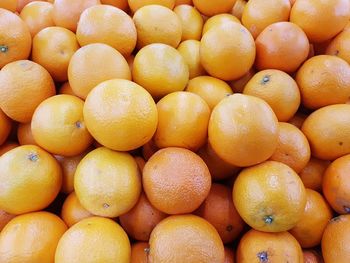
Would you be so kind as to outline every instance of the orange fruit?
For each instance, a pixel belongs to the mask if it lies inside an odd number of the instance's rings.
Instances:
[[[189,70],[185,60],[175,48],[161,43],[157,43],[155,44],[151,44],[141,49],[136,55],[134,61],[132,75],[135,82],[147,90],[153,97],[158,99],[172,92],[184,90],[189,79]]]
[[[4,113],[12,119],[19,122],[25,123],[30,122],[35,109],[45,99],[55,94],[55,87],[52,78],[45,68],[34,62],[27,60],[20,60],[7,64],[0,72],[0,106]]]
[[[268,233],[257,231],[251,228],[241,239],[238,246],[236,254],[237,256],[237,262],[244,263],[286,262],[300,263],[304,263],[302,250],[299,244],[295,238],[288,232],[274,233]]]
[[[251,33],[255,39],[267,26],[277,22],[288,21],[291,8],[289,0],[267,0],[263,1],[259,0],[250,0],[245,6],[242,15],[242,23]]]
[[[55,255],[55,263],[64,263],[68,262],[73,263],[90,262],[98,260],[99,262],[110,263],[114,262],[123,263],[129,263],[131,253],[130,242],[126,233],[117,223],[110,219],[98,217],[93,217],[84,219],[73,226],[63,235],[58,244]]]
[[[349,56],[350,51],[349,47],[350,43],[350,32],[349,30],[345,31],[344,29],[344,31],[338,34],[328,45],[325,53],[328,55],[334,55],[339,57],[343,59],[347,62],[350,63],[350,54]]]
[[[23,21],[23,20],[13,13],[5,9],[0,8],[0,31],[2,32],[0,38],[0,69],[4,67],[7,64],[14,61],[28,58],[30,54],[32,41],[29,29]]]
[[[227,22],[220,26],[214,27],[202,36],[200,50],[201,62],[206,71],[212,76],[225,80],[233,80],[241,77],[248,72],[254,63],[255,55],[255,46],[253,38],[247,29],[238,23],[234,22]]]
[[[283,122],[279,122],[278,142],[278,146],[273,154],[270,158],[270,160],[277,161],[283,163],[287,165],[291,168],[297,173],[301,172],[304,167],[308,164],[311,155],[310,148],[308,141],[304,134],[298,128],[291,124]]]
[[[56,160],[49,154],[37,146],[33,145],[24,145],[13,149],[2,155],[0,159],[0,168],[1,166],[0,178],[2,183],[0,194],[0,209],[12,214],[21,214],[46,208],[56,197],[61,187],[62,176],[60,167]],[[31,197],[28,199],[29,194]]]
[[[19,144],[15,142],[8,141],[4,143],[0,146],[0,156],[1,156],[7,152],[19,146]]]
[[[139,49],[150,44],[155,43],[161,43],[166,44],[175,48],[179,45],[182,37],[182,23],[178,15],[168,8],[160,5],[149,5],[142,7],[136,11],[133,17],[137,32],[137,46]]]
[[[260,33],[256,39],[256,60],[255,62],[256,66],[259,70],[268,69],[278,69],[290,73],[296,71],[301,64],[307,59],[309,52],[309,42],[307,37],[300,27],[290,22],[277,22],[268,26]],[[293,42],[293,45],[289,44]]]
[[[34,139],[31,128],[31,123],[24,123],[26,124],[20,123],[18,126],[17,131],[17,135],[18,141],[20,145],[37,145],[37,144]]]
[[[175,0],[175,6],[182,5],[193,5],[193,4],[192,0]]]
[[[234,22],[241,23],[239,19],[236,17],[232,15],[228,14],[224,13],[226,14],[221,14],[215,15],[207,19],[204,25],[202,33],[203,35],[211,29],[216,27],[225,26],[226,23]]]
[[[59,89],[58,93],[60,94],[64,94],[76,96],[76,95],[73,91],[71,87],[71,86],[68,81],[66,82],[64,82]]]
[[[175,0],[128,0],[128,3],[131,10],[134,13],[139,9],[145,6],[150,5],[158,5],[166,7],[170,9],[173,9],[175,5]]]
[[[43,66],[51,75],[55,81],[61,81],[59,82],[67,81],[68,77],[67,73],[69,62],[74,53],[79,49],[79,45],[76,38],[75,34],[67,29],[60,27],[47,27],[39,32],[33,39],[32,58],[33,61]]]
[[[243,91],[243,94],[255,96],[260,98],[264,100],[270,105],[277,117],[279,121],[287,121],[294,116],[298,109],[301,101],[299,88],[293,78],[286,73],[282,71],[273,69],[264,70],[257,73],[248,81]]]
[[[225,247],[225,258],[224,263],[234,263],[235,261],[235,256],[233,250],[227,247]]]
[[[297,112],[288,122],[293,125],[300,129],[301,129],[302,126],[305,120],[305,119],[309,116],[301,112]]]
[[[53,4],[53,18],[55,25],[66,28],[74,32],[77,30],[77,25],[83,11],[90,7],[100,4],[100,0],[76,0],[72,2],[71,0],[55,0]]]
[[[249,81],[256,73],[257,72],[253,69],[255,68],[251,68],[247,73],[240,78],[236,80],[232,81],[229,82],[230,86],[232,89],[234,93],[243,93],[243,91],[246,85]]]
[[[200,40],[202,33],[203,23],[203,19],[201,15],[197,9],[190,5],[178,5],[173,10],[180,20],[182,25],[182,36],[181,41],[192,39],[195,40]]]
[[[196,78],[194,77],[205,75],[205,71],[200,61],[200,41],[196,40],[186,40],[182,42],[181,42],[177,49],[184,59],[188,67],[189,71],[189,79]]]
[[[348,178],[348,175],[350,171],[350,155],[348,154],[337,159],[330,164],[327,168],[324,174],[322,185],[323,191],[324,196],[335,211],[340,214],[345,214],[350,213],[350,182]]]
[[[299,173],[299,175],[304,184],[305,187],[320,192],[322,191],[322,184],[324,173],[328,166],[329,166],[330,162],[311,157],[310,161],[308,163]]]
[[[17,0],[17,13],[20,13],[25,6],[34,1],[38,1],[36,0]],[[43,0],[45,1],[47,0]],[[48,2],[50,2],[49,0]]]
[[[350,2],[347,0],[329,0],[325,1],[311,0],[297,0],[292,7],[290,15],[290,21],[300,26],[307,35],[310,41],[318,43],[330,39],[339,33],[346,25],[350,18]]]
[[[145,160],[148,161],[151,156],[159,150],[159,149],[154,142],[154,140],[150,140],[142,146],[142,155]]]
[[[1,145],[5,142],[11,131],[12,127],[12,122],[10,118],[0,109],[0,145]]]
[[[16,216],[11,214],[10,214],[4,211],[5,210],[0,210],[0,234],[3,229],[8,223],[9,222]]]
[[[92,144],[93,139],[87,129],[84,121],[83,112],[84,102],[75,96],[62,94],[64,95],[58,95],[48,98],[39,105],[34,112],[31,124],[32,133],[36,143],[43,148],[51,153],[66,156],[74,156],[82,153]]]
[[[225,256],[223,244],[217,232],[213,226],[205,220],[199,217],[192,215],[179,215],[168,217],[158,224],[152,232],[149,243],[150,245],[148,263],[165,262],[182,262],[185,258],[187,263],[204,263],[223,262]]]
[[[154,228],[160,221],[164,219],[167,215],[154,207],[149,201],[144,193],[141,193],[140,197],[138,201],[134,207],[128,212],[120,216],[119,219],[120,223],[123,228],[128,234],[131,238],[141,241],[148,241],[151,233]]]
[[[128,0],[101,0],[101,4],[107,5],[111,5],[123,10],[123,11],[127,11],[129,8],[128,4]]]
[[[156,132],[154,135],[154,141],[159,148],[172,147],[180,147],[195,151],[205,144],[207,140],[207,136],[208,124],[210,116],[210,110],[207,104],[200,96],[190,92],[180,91],[182,92],[174,92],[169,94],[164,97],[157,103],[158,117],[158,124]]]
[[[345,263],[350,261],[350,250],[347,245],[350,241],[350,215],[342,215],[332,219],[326,227],[323,234],[322,241],[321,246],[322,244],[322,252],[323,258],[325,263],[331,263],[335,262],[340,263]]]
[[[245,0],[237,0],[234,5],[231,11],[231,14],[235,16],[236,17],[241,20],[244,10],[245,6],[247,3],[247,1]]]
[[[17,216],[7,224],[0,235],[0,262],[19,262],[23,263],[40,262],[53,262],[55,254],[56,247],[61,237],[67,229],[67,227],[59,217],[53,214],[46,212],[36,212]]]
[[[20,18],[26,23],[28,27],[32,37],[34,37],[38,32],[47,27],[51,27],[55,25],[53,19],[53,4],[51,3],[40,1],[34,1],[25,6],[22,10],[20,14]]]
[[[253,228],[260,231],[271,232],[277,232],[286,231],[294,227],[302,218],[306,202],[306,197],[305,188],[299,176],[289,167],[282,163],[274,161],[267,161],[263,163],[252,167],[250,167],[242,170],[234,183],[233,192],[233,202],[238,212],[245,222]]]
[[[350,153],[350,105],[342,104],[332,105],[324,107],[315,111],[305,120],[301,129],[309,141],[312,155],[317,158],[324,160],[334,160],[342,156]]]
[[[130,263],[148,263],[149,244],[146,242],[138,242],[131,245],[131,259]]]
[[[350,98],[350,67],[347,62],[334,56],[326,55],[320,55],[311,58],[304,63],[298,71],[296,76],[296,80],[300,89],[302,100],[302,104],[306,107],[312,109],[317,109],[325,106],[335,104],[344,103]]]
[[[94,216],[82,206],[79,201],[74,191],[68,195],[63,204],[61,212],[61,217],[68,227],[70,227],[82,220],[89,217],[90,217]]]
[[[209,193],[211,185],[211,178],[210,173],[204,161],[197,155],[189,150],[181,148],[170,147],[159,150],[149,159],[144,168],[142,177],[144,190],[150,202],[154,207],[163,212],[169,214],[177,214],[190,213],[197,209],[205,199]]]
[[[209,141],[214,150],[220,158],[233,165],[240,166],[250,166],[264,161],[271,157],[276,149],[278,141],[278,124],[277,119],[270,106],[262,99],[247,95],[238,94],[234,94],[223,99],[213,110],[210,118],[208,131]]]
[[[137,35],[136,29],[131,17],[128,16],[125,12],[118,8],[108,5],[96,5],[87,9],[81,14],[76,33],[79,44],[83,46],[94,43],[103,43],[111,46],[120,52],[124,56],[130,55],[135,48]],[[106,23],[106,17],[108,17],[108,23]]]
[[[96,140],[103,145],[114,150],[123,151],[127,151],[135,149],[143,145],[150,140],[156,131],[158,120],[156,105],[149,93],[140,86],[133,82],[127,80],[117,79],[102,82],[89,93],[84,105],[84,115],[85,123],[89,131]]]
[[[105,44],[98,43],[85,46],[79,49],[71,58],[68,68],[68,75],[69,83],[73,92],[78,96],[85,99],[92,89],[103,81],[109,80],[117,78],[131,80],[131,73],[127,62],[123,56],[115,49]]]
[[[205,100],[211,110],[223,99],[227,96],[232,95],[233,93],[229,85],[225,82],[219,79],[213,77],[207,76],[199,76],[190,80],[187,85],[186,91],[199,95],[203,99]]]
[[[305,263],[324,263],[324,262],[321,256],[314,250],[308,249],[310,250],[303,250],[304,262]]]
[[[136,156],[134,158],[138,166],[140,172],[142,173],[144,167],[146,163],[146,161],[142,158],[144,157]]]
[[[88,153],[80,162],[76,170],[74,177],[74,187],[77,197],[84,208],[95,215],[114,218],[131,210],[136,204],[139,198],[141,191],[141,181],[136,161],[130,154],[121,152],[116,152],[104,147],[100,147]]]
[[[239,236],[242,231],[245,224],[235,208],[232,199],[232,194],[230,188],[227,186],[219,184],[213,184],[210,190],[209,194],[206,199],[196,211],[195,214],[205,219],[215,227],[219,234],[224,244],[230,243],[235,240]]]
[[[17,5],[17,0],[2,0],[0,4],[0,8],[10,10],[8,11],[14,12],[16,11]]]
[[[207,16],[211,16],[222,13],[227,13],[231,11],[236,1],[237,0],[218,0],[214,2],[215,1],[199,0],[193,0],[193,3],[196,8],[203,14]]]
[[[322,238],[323,232],[326,226],[333,216],[333,212],[328,204],[321,194],[315,191],[310,189],[306,189],[306,204],[305,208],[304,213],[301,219],[290,231],[290,232],[298,241],[302,248],[309,248],[314,247],[320,244]]]

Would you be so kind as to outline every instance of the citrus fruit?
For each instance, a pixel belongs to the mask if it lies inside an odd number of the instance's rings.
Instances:
[[[232,15],[228,14],[224,13],[226,14],[221,14],[215,15],[207,19],[204,25],[202,33],[203,35],[211,29],[217,27],[223,26],[227,23],[234,22],[241,23],[239,19],[236,17]]]
[[[60,215],[62,219],[66,224],[69,227],[86,218],[94,216],[91,213],[85,209],[80,203],[74,191],[67,196],[62,206],[61,215]]]
[[[138,242],[131,245],[131,259],[130,263],[148,263],[148,258],[149,244],[146,242]]]
[[[101,4],[111,5],[123,10],[124,11],[128,11],[129,7],[128,2],[127,0],[101,0]]]
[[[10,118],[0,109],[0,145],[1,145],[5,142],[11,131],[12,126],[12,122]]]
[[[180,20],[182,25],[182,36],[181,41],[190,40],[190,39],[195,40],[200,40],[202,33],[203,23],[203,19],[201,15],[197,9],[190,5],[178,5],[173,10]]]
[[[196,8],[203,14],[207,16],[211,16],[222,13],[227,13],[231,11],[236,1],[237,0],[220,0],[213,2],[214,1],[200,0],[193,0],[193,3]]]
[[[0,4],[0,8],[6,9],[12,12],[15,12],[17,7],[17,0],[3,0]]]
[[[349,45],[350,41],[350,31],[345,31],[344,29],[344,31],[340,33],[333,39],[332,40],[327,47],[326,52],[327,55],[334,55],[339,57],[343,59],[347,62],[350,63],[350,57],[349,53],[350,53]]]
[[[322,191],[322,184],[324,173],[330,163],[329,161],[326,161],[311,157],[309,162],[307,164],[299,173],[299,175],[304,184],[305,187],[320,192]]]
[[[160,5],[166,7],[170,9],[173,9],[175,4],[175,0],[128,0],[128,3],[132,12],[134,13],[139,9],[144,6],[149,5]]]
[[[5,210],[0,210],[0,233],[7,224],[9,222],[16,216],[11,214],[10,214],[4,211]]]

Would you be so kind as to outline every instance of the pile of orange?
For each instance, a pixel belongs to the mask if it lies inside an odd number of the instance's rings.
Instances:
[[[46,0],[0,0],[0,263],[270,263],[350,263],[350,0]]]

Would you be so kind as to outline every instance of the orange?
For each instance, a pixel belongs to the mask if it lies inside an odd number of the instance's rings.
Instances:
[[[9,222],[0,234],[0,261],[3,262],[23,263],[42,262],[54,262],[54,259],[56,247],[61,237],[67,229],[67,227],[59,217],[53,214],[46,212],[36,212],[18,216]]]
[[[139,9],[145,6],[150,5],[158,5],[166,7],[169,9],[173,9],[175,5],[176,0],[128,0],[128,3],[132,12],[134,13]]]
[[[255,62],[256,66],[259,70],[268,69],[278,69],[290,73],[296,71],[301,64],[307,59],[309,52],[309,42],[307,37],[300,27],[290,22],[277,22],[268,26],[260,33],[256,39],[256,60]]]
[[[332,38],[340,32],[345,27],[349,20],[350,16],[350,2],[347,0],[297,0],[292,7],[290,17],[290,21],[300,26],[307,35],[310,41],[318,43]]]
[[[68,68],[68,75],[69,83],[73,92],[78,96],[85,99],[91,90],[101,82],[117,78],[131,80],[131,73],[127,62],[123,56],[115,49],[105,44],[97,43],[85,46],[79,49],[71,58]]]
[[[350,43],[350,31],[343,31],[334,38],[329,44],[326,50],[326,54],[329,55],[334,55],[339,57],[343,59],[347,62],[350,63],[350,54],[349,56],[350,51],[349,47]]]
[[[150,140],[142,146],[142,155],[145,160],[148,161],[151,156],[156,152],[159,150],[159,149],[154,142],[154,140]]]
[[[227,247],[225,247],[225,258],[224,263],[233,263],[235,262],[235,258],[233,250]]]
[[[121,152],[116,152],[104,147],[100,147],[88,153],[80,162],[76,170],[74,177],[74,187],[77,197],[84,208],[95,215],[114,218],[131,210],[136,204],[139,198],[141,191],[141,181],[136,161],[130,154]]]
[[[169,214],[177,214],[190,213],[197,209],[209,194],[211,183],[211,178],[210,173],[204,161],[197,155],[189,150],[181,148],[169,147],[158,151],[149,159],[144,168],[142,177],[144,190],[150,202],[154,207],[163,212]]]
[[[203,31],[202,33],[203,35],[211,29],[217,27],[223,26],[227,23],[234,22],[241,23],[239,19],[236,17],[232,15],[228,14],[224,13],[226,14],[221,14],[215,15],[211,17],[207,20],[206,21],[203,27]]]
[[[297,112],[288,122],[291,124],[292,124],[298,128],[301,129],[302,126],[305,120],[305,119],[309,116],[301,112]]]
[[[199,76],[190,80],[187,85],[186,91],[191,92],[198,95],[205,100],[211,110],[223,99],[227,96],[232,95],[233,93],[229,85],[225,82],[219,79],[213,77],[207,76]]]
[[[350,67],[347,62],[334,56],[326,55],[320,55],[311,58],[305,62],[297,72],[296,78],[302,97],[302,104],[306,107],[312,109],[317,109],[328,105],[344,103],[350,98]]]
[[[251,68],[247,73],[240,78],[236,80],[229,82],[230,86],[232,89],[234,93],[243,93],[244,88],[249,81],[255,74],[256,72],[254,68]]]
[[[103,145],[114,150],[123,151],[127,151],[135,149],[143,145],[150,140],[156,131],[158,120],[156,105],[151,96],[145,89],[133,82],[127,80],[117,79],[102,82],[89,93],[84,105],[84,115],[85,123],[89,131],[96,140]]]
[[[62,178],[60,166],[52,156],[37,146],[31,145],[24,145],[13,149],[2,155],[0,161],[0,179],[2,183],[0,187],[0,209],[12,214],[21,214],[46,208],[56,197],[61,187]]]
[[[101,2],[101,4],[107,5],[111,5],[123,10],[123,11],[127,11],[129,8],[128,4],[128,0],[100,0]]]
[[[192,39],[195,40],[200,40],[202,33],[203,23],[203,19],[201,15],[197,9],[190,5],[179,5],[174,8],[174,10],[175,14],[179,17],[182,25],[182,36],[181,41]]]
[[[321,194],[315,191],[310,189],[306,189],[306,204],[305,208],[304,213],[301,219],[290,231],[290,232],[298,241],[302,248],[309,248],[314,247],[320,244],[322,238],[323,232],[326,226],[333,216],[332,210],[326,201]]]
[[[298,128],[291,124],[283,122],[281,122],[277,125],[279,126],[278,145],[275,151],[269,160],[277,161],[286,164],[291,168],[297,173],[301,172],[304,167],[308,164],[311,155],[310,148],[308,141],[304,134]]]
[[[73,0],[75,1],[67,0],[55,0],[53,4],[54,8],[53,9],[53,18],[55,25],[66,28],[74,32],[77,30],[77,25],[81,15],[83,11],[92,6],[99,5],[101,0]]]
[[[339,104],[337,105],[332,105],[324,107],[315,111],[311,114],[308,117],[304,122],[301,130],[307,138],[310,144],[312,156],[324,160],[334,160],[342,156],[350,153],[350,105],[344,104]]]
[[[182,5],[193,5],[193,4],[192,0],[175,0],[175,6]]]
[[[227,13],[231,11],[236,1],[237,0],[219,0],[215,1],[199,0],[193,0],[193,3],[196,8],[203,14],[207,16],[211,16],[222,13]]]
[[[0,156],[1,156],[7,152],[19,146],[19,144],[15,142],[8,141],[4,143],[0,146]]]
[[[0,145],[1,145],[5,142],[11,131],[12,127],[12,123],[11,119],[8,118],[4,112],[0,109]]]
[[[205,75],[205,71],[202,65],[201,66],[200,55],[200,41],[196,40],[186,40],[182,42],[181,42],[177,49],[184,59],[187,65],[188,65],[189,73],[189,79],[196,78],[194,77]]]
[[[37,1],[35,0],[17,0],[17,12],[20,13],[25,6],[30,3],[34,1]],[[43,0],[45,1],[47,0]],[[50,2],[49,0],[48,2]]]
[[[32,133],[36,143],[49,152],[55,154],[66,156],[74,156],[80,154],[88,148],[92,144],[93,139],[87,129],[84,121],[83,112],[84,102],[75,96],[62,94],[64,95],[58,95],[48,98],[39,105],[34,112],[31,124]]]
[[[26,25],[18,16],[11,12],[7,10],[0,8],[0,31],[2,32],[0,38],[0,69],[4,67],[7,64],[14,61],[28,58],[30,54],[32,41],[29,29]]]
[[[60,27],[47,27],[39,32],[33,39],[32,60],[46,68],[51,75],[55,81],[61,81],[59,82],[67,81],[68,77],[67,73],[69,62],[74,53],[79,49],[79,45],[76,38],[75,34],[67,29]]]
[[[310,161],[308,163],[299,173],[299,175],[304,184],[305,187],[320,192],[322,191],[322,184],[324,173],[328,166],[329,166],[330,162],[311,157]]]
[[[350,213],[350,180],[348,179],[348,175],[350,171],[350,155],[348,154],[337,159],[330,164],[326,170],[324,174],[322,187],[324,196],[335,211],[340,214],[345,214]]]
[[[20,14],[20,18],[26,23],[30,31],[32,37],[34,37],[38,32],[47,27],[50,27],[55,25],[53,19],[53,4],[51,3],[39,1],[34,1],[25,6],[22,10]]]
[[[234,183],[233,192],[233,202],[238,212],[245,222],[253,228],[260,231],[271,232],[277,232],[286,231],[294,227],[302,218],[306,202],[306,196],[305,189],[301,180],[297,174],[289,167],[282,163],[274,161],[267,161],[263,163],[243,170],[238,176]]]
[[[245,6],[247,3],[247,1],[245,0],[237,0],[234,5],[231,11],[231,14],[238,18],[240,20],[241,20],[244,10]]]
[[[79,44],[83,46],[94,43],[103,43],[111,46],[120,52],[124,56],[130,55],[135,48],[137,35],[136,29],[133,20],[125,12],[118,8],[108,5],[97,5],[87,9],[81,14],[76,33]],[[106,23],[106,17],[108,17],[108,23]]]
[[[182,92],[174,92],[169,94],[164,97],[157,103],[158,117],[158,124],[156,132],[154,135],[154,141],[159,148],[172,147],[180,147],[195,151],[205,144],[207,140],[207,136],[208,124],[210,116],[210,110],[207,104],[200,96],[190,92],[180,91]]]
[[[314,250],[308,249],[310,250],[303,250],[304,262],[305,263],[324,263],[324,262],[321,256]]]
[[[257,231],[253,229],[245,234],[240,241],[237,250],[237,262],[242,263],[254,263],[277,262],[283,262],[304,263],[302,250],[299,244],[295,238],[288,232],[274,233],[266,233]]]
[[[76,95],[73,91],[70,84],[68,83],[70,82],[66,82],[62,84],[58,91],[59,94],[64,94],[76,96]]]
[[[293,78],[286,73],[282,71],[273,69],[264,70],[257,73],[248,81],[243,91],[243,94],[252,95],[260,98],[266,101],[270,105],[277,117],[279,121],[287,121],[294,116],[298,109],[301,101],[299,88]]]
[[[178,51],[174,48],[164,44],[158,43],[154,44],[151,44],[141,49],[136,55],[134,61],[132,75],[135,82],[147,90],[153,97],[158,99],[172,92],[184,90],[189,79],[189,70],[185,60]]]
[[[0,234],[3,229],[8,223],[9,222],[16,216],[11,214],[10,214],[4,211],[5,210],[0,210]]]
[[[350,261],[350,250],[348,245],[350,241],[350,215],[342,215],[332,219],[327,226],[324,231],[322,239],[322,252],[323,258],[325,263],[331,263],[335,262],[340,263],[346,263]]]
[[[84,262],[88,263],[97,261],[107,263],[129,263],[131,254],[130,242],[126,233],[118,224],[110,219],[97,217],[90,217],[92,218],[87,218],[77,223],[73,226],[63,235],[58,244],[55,256],[55,263],[64,263],[68,262],[73,263],[79,263]]]
[[[37,145],[37,144],[34,139],[31,128],[31,123],[24,123],[26,124],[20,123],[18,126],[17,131],[17,135],[18,141],[20,145]]]
[[[192,215],[178,215],[168,217],[158,224],[153,231],[149,242],[150,246],[149,259],[148,257],[149,263],[163,262],[182,262],[185,258],[187,263],[205,263],[224,262],[225,253],[224,252],[224,247],[219,235],[213,226],[205,220],[199,217]]]
[[[131,245],[131,259],[130,263],[148,263],[149,244],[146,242],[138,242]]]
[[[134,158],[138,166],[140,172],[142,173],[144,167],[146,163],[146,161],[142,158],[144,157],[136,156]]]
[[[168,8],[160,5],[149,5],[142,7],[136,11],[133,17],[137,32],[137,46],[139,49],[150,44],[155,43],[161,43],[166,44],[175,48],[178,46],[182,38],[182,23],[178,15]]]
[[[34,62],[27,60],[20,60],[7,64],[0,72],[0,106],[4,113],[12,119],[19,122],[25,123],[30,122],[35,109],[45,99],[54,95],[55,93],[55,86],[52,78],[45,68]]]
[[[68,227],[70,227],[80,221],[86,218],[94,216],[84,208],[83,208],[78,199],[74,191],[68,195],[63,204],[61,212],[61,217]]]
[[[154,207],[149,201],[144,193],[142,193],[137,203],[130,211],[125,214],[121,215],[119,218],[120,223],[123,228],[128,234],[131,238],[141,241],[148,241],[151,233],[154,228],[160,221],[164,219],[167,215]]]
[[[278,124],[277,119],[270,106],[262,99],[247,95],[238,94],[234,94],[223,99],[213,110],[210,118],[208,131],[209,141],[214,150],[220,158],[233,165],[240,166],[250,166],[264,161],[271,157],[276,149],[278,141]]]
[[[245,224],[241,217],[239,215],[234,206],[232,199],[232,194],[230,188],[226,186],[219,184],[213,184],[211,188],[208,196],[206,199],[196,211],[195,214],[205,219],[215,227],[219,234],[224,244],[229,243],[235,240],[239,236],[242,231]]]
[[[17,0],[2,0],[0,4],[0,8],[6,9],[12,12],[15,12],[17,7]]]
[[[263,0],[265,1],[257,0],[250,0],[245,6],[242,15],[242,23],[251,33],[255,39],[267,26],[277,22],[288,21],[291,8],[289,0]]]
[[[220,26],[214,27],[202,36],[200,50],[201,62],[206,71],[212,76],[225,80],[232,80],[240,78],[249,71],[254,62],[256,49],[255,48],[254,39],[246,28],[238,23],[234,22],[227,22]]]

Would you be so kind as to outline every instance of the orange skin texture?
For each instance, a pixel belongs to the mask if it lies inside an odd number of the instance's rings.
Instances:
[[[120,52],[124,56],[130,55],[134,49],[136,44],[137,36],[136,28],[132,19],[129,15],[120,9],[109,5],[97,5],[87,9],[81,14],[76,33],[79,44],[83,46],[94,43],[103,43],[111,46]],[[108,19],[108,23],[104,22]]]
[[[301,130],[307,138],[311,148],[311,152],[314,157],[324,160],[328,160],[332,161],[340,157],[350,153],[350,105],[344,104],[337,104],[324,107],[313,112],[304,122]]]
[[[138,242],[131,245],[131,259],[130,263],[148,263],[148,254],[149,244],[146,242]]]
[[[327,202],[321,194],[315,191],[310,189],[306,189],[306,196],[307,200],[303,216],[296,226],[289,231],[298,241],[302,248],[311,248],[316,246],[320,244],[324,230],[330,220],[333,216],[333,212],[331,208]]]
[[[222,13],[227,13],[231,11],[233,7],[236,2],[236,0],[220,0],[213,2],[214,1],[198,0],[193,0],[193,3],[196,8],[203,14],[207,16],[211,16]]]
[[[237,0],[233,7],[231,11],[231,14],[235,16],[236,17],[241,20],[244,10],[245,6],[247,3],[247,1],[245,0]]]
[[[241,24],[240,20],[236,17],[233,15],[228,14],[224,13],[226,14],[219,14],[211,17],[207,19],[203,27],[202,35],[203,33],[203,35],[211,29],[215,27],[224,25],[225,23],[234,22]]]
[[[8,141],[4,143],[0,146],[0,156],[1,156],[7,152],[19,146],[19,144],[15,142]]]
[[[288,21],[291,7],[289,0],[251,0],[245,5],[242,17],[242,23],[251,33],[255,39],[267,26],[277,22]]]
[[[8,223],[9,222],[16,216],[11,214],[10,214],[4,211],[5,210],[0,210],[0,234],[3,229]]]
[[[301,129],[302,126],[305,120],[305,119],[309,116],[305,114],[300,112],[298,112],[287,122],[291,124],[292,124],[298,128]]]
[[[5,141],[9,135],[11,131],[12,127],[12,122],[10,118],[0,109],[0,145],[2,145]]]
[[[287,262],[304,263],[302,250],[298,242],[291,234],[287,232],[273,233],[269,233],[261,232],[251,229],[242,237],[240,241],[236,252],[237,256],[236,261],[242,263],[250,263],[273,262]]]
[[[128,233],[130,237],[139,241],[148,241],[151,233],[155,226],[167,216],[166,214],[160,211],[153,206],[149,201],[144,193],[142,193],[137,203],[130,211],[125,214],[121,215],[119,218],[120,223],[124,230]]]
[[[0,47],[0,69],[4,67],[7,64],[14,61],[28,58],[30,54],[31,49],[32,41],[29,29],[26,25],[18,16],[11,12],[5,9],[0,8],[0,31],[3,32],[0,37],[1,46]]]
[[[175,12],[175,13],[180,19],[182,26],[182,36],[181,41],[192,39],[195,40],[200,40],[200,39],[202,35],[202,31],[204,22],[202,17],[198,10],[193,7],[194,6],[186,5],[179,5],[181,6],[176,6],[173,11]]]
[[[277,69],[289,73],[296,71],[301,64],[307,59],[309,52],[309,42],[307,37],[300,27],[290,22],[277,22],[266,27],[259,35],[256,39],[256,52],[257,52],[255,64],[259,70],[268,69]],[[293,42],[293,45],[289,44]]]
[[[215,263],[224,262],[225,253],[224,252],[224,247],[219,235],[213,226],[205,220],[199,217],[192,215],[177,215],[168,217],[158,224],[152,232],[149,243],[150,245],[150,251],[148,261],[149,263],[166,262],[182,262],[185,258],[187,263],[196,263],[200,262],[205,263]]]
[[[273,161],[267,161],[258,165],[243,169],[234,183],[232,195],[234,204],[238,212],[245,222],[253,228],[260,231],[275,232],[287,231],[294,227],[303,216],[306,200],[305,188],[300,178],[290,167],[282,163]]]
[[[334,55],[339,57],[343,59],[347,62],[350,63],[350,47],[349,49],[350,43],[350,31],[344,29],[343,32],[339,33],[330,43],[327,48],[325,54],[330,55]]]
[[[162,149],[157,152],[149,159],[144,168],[142,177],[144,190],[150,202],[154,207],[163,212],[169,214],[177,214],[190,213],[197,209],[209,194],[211,183],[211,178],[210,173],[204,161],[197,155],[189,150],[181,148],[170,147]]]
[[[338,34],[347,24],[350,18],[350,2],[346,0],[297,0],[294,4],[291,10],[290,21],[300,26],[307,35],[311,42],[319,43],[330,39]]]
[[[238,94],[234,94],[223,99],[213,110],[210,118],[208,132],[210,144],[219,157],[225,161],[233,165],[242,167],[254,165],[262,162],[270,158],[273,153],[276,149],[278,141],[278,124],[277,119],[270,106],[262,99],[247,95]]]
[[[2,0],[0,4],[0,8],[6,9],[12,12],[15,12],[17,7],[17,0]]]
[[[316,251],[312,250],[303,250],[304,262],[305,263],[324,263],[323,259],[322,258]]]
[[[232,199],[231,189],[227,186],[219,184],[213,184],[210,191],[208,196],[201,206],[196,210],[195,214],[205,219],[215,227],[219,234],[224,244],[226,244],[236,240],[242,231],[245,224],[235,208]]]
[[[327,55],[319,55],[307,60],[298,71],[296,76],[296,80],[301,92],[302,100],[302,104],[306,107],[312,109],[317,109],[328,105],[345,103],[349,99],[350,93],[350,67],[347,62],[338,57]]]
[[[249,81],[256,73],[255,69],[253,68],[251,68],[245,75],[238,79],[233,81],[229,82],[230,86],[234,93],[243,93],[243,91],[246,85]]]
[[[20,145],[37,145],[37,144],[34,139],[31,128],[31,123],[25,123],[27,124],[20,123],[18,126],[17,131],[17,135],[18,141]]]
[[[143,170],[143,169],[146,163],[146,161],[142,158],[144,157],[136,156],[134,158],[137,163],[139,170],[142,174]]]
[[[15,1],[17,2],[17,8],[16,10],[19,14],[25,6],[32,2],[36,1],[38,0],[19,0]],[[44,0],[42,1],[47,1],[45,0]],[[49,0],[48,2],[50,2]]]
[[[193,3],[192,0],[175,0],[175,6],[182,5],[192,5],[193,7]]]
[[[322,191],[322,187],[323,177],[324,173],[328,166],[329,166],[330,162],[311,157],[310,161],[308,163],[304,168],[299,174],[300,177],[303,182],[305,187],[320,192]]]
[[[158,5],[166,7],[170,9],[173,9],[175,5],[175,0],[128,0],[128,3],[131,10],[134,13],[139,9],[147,5]]]
[[[82,220],[89,217],[90,217],[94,216],[82,206],[79,201],[75,193],[71,192],[67,197],[63,204],[61,212],[61,217],[68,227],[70,227]]]
[[[0,108],[12,119],[19,122],[24,123],[30,122],[33,114],[38,105],[47,98],[53,96],[55,93],[55,88],[53,80],[49,73],[43,67],[36,63],[28,60],[20,60],[8,64],[0,71],[0,83],[4,84],[0,87]],[[32,98],[29,100],[26,98]]]
[[[55,25],[66,28],[72,31],[72,32],[76,32],[78,22],[83,11],[90,7],[101,4],[99,0],[76,0],[72,2],[71,0],[55,0],[53,4],[53,18]]]
[[[128,11],[129,7],[128,2],[127,0],[101,0],[101,4],[107,5],[111,5],[123,10],[124,11]]]
[[[322,252],[323,258],[325,263],[331,263],[335,262],[340,263],[346,263],[350,261],[350,250],[348,245],[350,241],[350,234],[349,236],[350,228],[350,215],[342,215],[332,219],[327,226],[324,231],[321,246],[322,244]]]
[[[234,263],[235,261],[235,255],[232,249],[227,247],[225,247],[225,258],[224,263]]]
[[[58,92],[60,94],[65,94],[70,95],[77,96],[73,91],[70,84],[68,83],[70,82],[66,82],[62,84]]]
[[[308,163],[310,159],[311,155],[310,147],[307,139],[300,129],[289,123],[279,122],[279,135],[278,145],[275,152],[273,154],[270,159],[276,161],[286,164],[290,167],[298,174]]]

